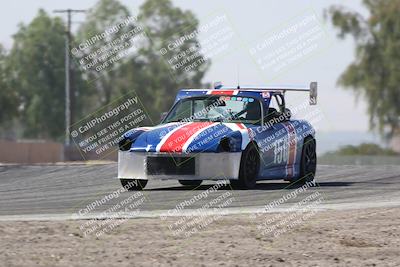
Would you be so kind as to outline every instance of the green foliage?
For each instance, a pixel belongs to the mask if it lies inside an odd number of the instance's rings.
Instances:
[[[65,29],[62,21],[58,18],[52,18],[44,11],[40,9],[37,15],[28,26],[20,24],[18,32],[14,36],[14,43],[9,55],[9,59],[12,76],[11,81],[12,87],[19,91],[20,115],[21,122],[25,125],[26,131],[25,135],[29,137],[55,138],[61,135],[64,130],[64,41],[64,33]]]
[[[76,46],[80,43],[90,39],[94,36],[99,35],[103,33],[110,28],[126,20],[130,15],[130,11],[117,0],[100,0],[90,11],[87,15],[84,23],[80,27],[78,31],[76,40],[74,45]],[[116,76],[121,69],[121,65],[126,59],[114,63],[111,67],[99,72],[92,68],[84,70],[84,72],[88,81],[93,81],[97,94],[92,97],[98,101],[94,101],[100,106],[108,104],[114,96],[118,95],[118,91],[115,87]],[[123,27],[117,32],[110,33],[106,37],[95,42],[86,49],[76,58],[81,58],[94,53],[96,51],[105,47],[109,43],[115,40],[125,33],[134,28],[135,24],[131,23],[130,25]],[[112,47],[107,51],[111,51],[114,48]],[[104,53],[100,55],[101,57]]]
[[[397,153],[390,149],[386,149],[382,148],[378,145],[373,143],[363,143],[357,146],[350,145],[344,146],[337,150],[337,151],[326,153],[329,155],[341,155],[345,156],[360,155],[376,155],[383,156],[398,155]]]
[[[141,69],[140,75],[142,75],[140,87],[143,98],[148,106],[153,108],[158,117],[160,113],[169,109],[179,89],[185,87],[199,87],[202,85],[201,81],[209,67],[210,63],[206,62],[196,69],[189,71],[185,71],[182,69],[172,70],[171,66],[167,65],[166,59],[161,57],[159,50],[167,45],[171,40],[175,40],[198,29],[198,21],[191,11],[183,11],[173,6],[170,0],[148,0],[141,6],[139,14],[139,21],[144,27],[151,40],[141,51],[139,60],[146,62],[151,62],[151,64],[145,64]],[[168,57],[171,58],[186,50],[190,47],[195,49],[195,53],[200,53],[200,46],[197,37],[186,41],[178,48],[168,52]]]
[[[71,60],[72,68],[71,85],[72,123],[82,118],[87,114],[109,103],[115,98],[132,91],[136,91],[153,120],[158,121],[161,112],[167,110],[171,105],[179,88],[201,86],[201,81],[210,63],[205,63],[200,68],[185,72],[180,70],[171,75],[172,70],[158,51],[166,42],[197,29],[198,21],[191,12],[174,7],[170,0],[146,0],[139,11],[138,19],[120,30],[93,44],[76,57]],[[63,140],[65,125],[65,36],[66,26],[60,17],[52,17],[40,9],[37,15],[28,25],[20,25],[17,33],[13,36],[14,43],[8,54],[0,46],[0,123],[5,128],[5,121],[17,117],[18,125],[22,125],[25,137]],[[109,68],[99,73],[86,70],[79,64],[79,59],[106,45],[138,25],[144,29],[148,38],[144,40],[136,50],[116,62]],[[128,9],[117,0],[100,0],[87,15],[85,22],[81,25],[75,38],[71,35],[73,47],[123,21],[131,15]],[[176,53],[193,46],[199,51],[199,45],[196,37],[170,53]]]
[[[351,88],[356,94],[366,98],[368,105],[368,112],[370,116],[370,125],[371,129],[378,129],[380,133],[386,137],[390,138],[394,135],[400,133],[400,74],[399,70],[400,62],[400,0],[364,0],[364,4],[369,11],[370,16],[365,18],[357,12],[353,12],[339,6],[333,6],[329,10],[333,25],[339,29],[339,37],[343,38],[347,35],[353,36],[357,47],[355,60],[340,77],[339,84],[347,88]]]
[[[12,119],[12,118],[16,116],[17,112],[17,97],[18,99],[17,92],[11,86],[9,76],[10,78],[10,73],[8,64],[7,59],[7,55],[3,47],[0,44],[0,124],[9,123]]]
[[[62,139],[65,130],[65,25],[59,17],[51,18],[44,10],[39,10],[37,16],[27,25],[20,24],[18,32],[14,36],[14,41],[13,46],[7,59],[9,72],[9,84],[18,94],[18,102],[19,112],[19,121],[24,127],[24,136],[31,138]],[[76,89],[71,97],[74,105],[72,107],[73,115],[81,117],[81,107],[79,100],[84,98],[85,92],[80,73],[77,70],[71,78],[71,84]]]
[[[140,8],[137,20],[117,33],[111,35],[106,39],[98,41],[87,50],[87,54],[91,53],[132,29],[138,27],[144,30],[146,34],[137,50],[131,53],[109,69],[100,73],[94,84],[99,95],[101,105],[109,103],[113,97],[117,97],[133,90],[137,92],[148,112],[155,122],[159,119],[160,113],[169,109],[172,104],[179,87],[200,86],[204,75],[209,66],[208,62],[199,68],[188,72],[180,71],[172,72],[171,67],[160,54],[159,51],[166,41],[197,29],[198,21],[191,12],[182,10],[173,6],[169,0],[153,1],[155,0],[147,0]],[[86,21],[79,30],[77,39],[81,42],[103,32],[108,28],[125,20],[128,16],[132,16],[126,7],[115,0],[100,0],[88,15]],[[198,40],[194,38],[172,52],[176,54],[191,46],[196,47],[196,53],[199,49]],[[89,72],[88,76],[97,76],[93,72]]]

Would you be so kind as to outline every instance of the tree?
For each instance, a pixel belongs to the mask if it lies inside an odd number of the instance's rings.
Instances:
[[[3,125],[11,121],[17,114],[17,92],[11,87],[9,78],[10,74],[9,68],[7,60],[7,54],[1,44],[0,47],[0,124]]]
[[[356,146],[352,145],[348,145],[341,147],[337,150],[332,152],[328,152],[327,155],[336,155],[344,156],[365,155],[380,155],[389,156],[397,155],[399,154],[390,149],[383,148],[376,144],[372,143],[363,143],[361,144]]]
[[[8,58],[10,72],[10,84],[12,88],[18,92],[19,116],[21,124],[25,127],[24,136],[29,137],[58,139],[63,137],[65,126],[65,119],[64,115],[65,105],[65,69],[64,65],[65,51],[65,26],[60,18],[52,18],[43,10],[39,10],[37,15],[28,26],[21,24],[17,33],[13,36],[14,42]],[[74,109],[79,111],[79,105],[75,105]],[[77,89],[76,94],[81,93]]]
[[[179,89],[183,87],[198,87],[202,86],[202,80],[211,63],[205,62],[199,66],[187,72],[182,68],[174,70],[167,60],[176,56],[186,50],[192,49],[192,55],[198,53],[198,59],[202,57],[199,43],[197,36],[186,41],[176,49],[169,51],[168,58],[160,54],[160,49],[166,47],[167,43],[196,31],[198,28],[199,22],[191,11],[184,11],[179,8],[173,6],[170,0],[148,0],[140,7],[138,21],[145,31],[148,37],[148,41],[144,43],[137,56],[125,65],[126,69],[124,75],[131,73],[127,77],[135,84],[135,88],[140,95],[146,107],[151,107],[149,111],[154,120],[158,120],[160,113],[169,109],[174,100],[176,94]],[[128,89],[126,86],[122,88]]]
[[[104,38],[99,38],[94,42],[89,45],[82,46],[78,53],[74,56],[77,62],[86,62],[80,67],[87,76],[89,81],[93,81],[97,94],[98,106],[102,106],[108,104],[114,96],[118,95],[118,91],[115,87],[116,76],[126,58],[122,58],[104,69],[99,71],[95,69],[118,54],[113,50],[118,45],[110,45],[135,27],[134,21],[130,19],[130,12],[126,7],[116,0],[100,0],[90,11],[87,15],[85,22],[81,25],[78,31],[75,46],[79,48],[79,44],[84,43],[94,37],[104,35]],[[127,25],[124,25],[117,30],[112,28],[127,20]],[[93,59],[85,60],[88,56],[92,56]],[[88,64],[94,62],[99,62],[90,66]],[[96,53],[101,50],[103,52]],[[110,56],[107,57],[108,52]]]
[[[400,133],[400,49],[400,1],[396,0],[364,0],[363,2],[370,14],[367,19],[360,14],[349,10],[340,6],[334,6],[329,9],[328,14],[330,15],[333,25],[339,29],[339,37],[343,38],[348,35],[352,36],[356,43],[356,59],[345,71],[341,76],[339,80],[339,84],[352,90],[367,100],[370,119],[370,125],[371,129],[376,129],[385,137],[390,138]]]
[[[77,54],[77,60],[84,58],[103,48],[108,46],[108,51],[113,48],[109,44],[113,43],[126,33],[137,28],[140,33],[145,33],[135,45],[131,47],[128,54],[105,70],[98,72],[92,68],[85,70],[90,80],[96,80],[93,84],[96,88],[100,105],[108,104],[112,99],[133,91],[137,92],[147,110],[155,121],[159,119],[160,112],[165,111],[170,107],[179,88],[185,86],[200,86],[205,72],[210,64],[206,63],[199,68],[186,72],[182,70],[175,71],[172,75],[171,67],[162,56],[159,51],[165,43],[172,38],[178,38],[183,34],[193,32],[198,26],[198,21],[191,12],[182,10],[173,6],[169,0],[156,1],[152,0],[147,0],[140,8],[138,16],[131,15],[128,9],[116,0],[100,0],[90,12],[85,22],[80,28],[77,35],[77,45],[109,31],[105,38],[100,38]],[[199,47],[197,38],[193,38],[171,53],[176,54],[189,47],[194,47],[197,53]],[[128,25],[121,27],[119,31],[109,32],[113,26],[125,21],[128,17],[133,18]],[[99,54],[98,59],[103,55]]]

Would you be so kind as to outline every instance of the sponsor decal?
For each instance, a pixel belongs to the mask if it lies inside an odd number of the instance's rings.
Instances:
[[[215,95],[237,95],[239,92],[239,90],[210,90],[206,93],[208,94]]]
[[[262,97],[265,98],[270,98],[270,92],[262,92]]]

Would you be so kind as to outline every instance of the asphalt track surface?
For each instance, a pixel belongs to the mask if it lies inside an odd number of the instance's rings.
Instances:
[[[78,213],[89,204],[106,196],[121,188],[119,180],[115,179],[118,166],[114,163],[99,165],[76,164],[70,165],[46,165],[20,166],[14,165],[0,166],[0,219],[22,216],[62,214],[69,216]],[[323,196],[323,204],[327,206],[339,205],[350,208],[374,206],[400,205],[400,166],[324,166],[318,166],[316,182],[317,186],[308,189],[296,198],[285,201],[284,205],[289,205],[317,191]],[[195,209],[200,208],[210,201],[229,191],[234,200],[229,204],[229,208],[245,209],[252,207],[261,207],[281,198],[296,190],[300,185],[291,185],[284,181],[267,181],[259,182],[255,190],[238,190],[232,191],[229,186],[225,186],[203,198],[192,203],[187,209]],[[173,209],[182,202],[190,200],[211,188],[216,182],[208,181],[199,187],[193,190],[180,185],[177,181],[150,181],[143,193],[145,200],[140,206],[140,211],[163,211]],[[91,213],[98,213],[111,208],[123,200],[129,198],[135,192],[123,192],[118,197],[110,199],[105,203],[96,207]]]

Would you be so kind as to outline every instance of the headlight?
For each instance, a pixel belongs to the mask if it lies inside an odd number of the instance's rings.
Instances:
[[[129,139],[124,137],[120,142],[119,140],[119,149],[122,151],[127,151],[131,148],[132,142],[133,141]]]

